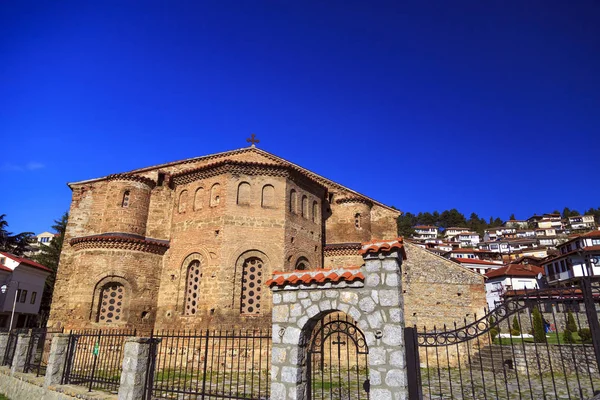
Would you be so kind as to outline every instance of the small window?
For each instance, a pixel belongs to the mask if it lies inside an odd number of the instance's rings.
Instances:
[[[6,257],[0,257],[0,264],[4,265],[6,261]]]
[[[319,219],[318,218],[319,209],[318,204],[315,200],[313,203],[312,212],[312,221],[314,222],[318,222]]]
[[[219,183],[215,183],[211,188],[210,199],[210,205],[211,207],[215,207],[219,205],[220,201],[220,185]]]
[[[249,183],[247,182],[241,182],[238,187],[237,200],[237,204],[240,205],[250,205],[251,197],[251,187]]]
[[[309,270],[310,268],[309,264],[308,259],[304,257],[300,257],[297,261],[296,263],[295,270]]]
[[[36,299],[37,295],[37,292],[32,292],[31,301],[30,299],[30,304],[35,304]]]
[[[122,202],[122,207],[127,207],[129,206],[130,198],[130,191],[128,190],[124,192]]]
[[[268,208],[275,207],[275,191],[273,186],[271,185],[265,185],[263,188],[262,193],[261,206],[264,208]]]
[[[157,186],[163,186],[165,178],[165,173],[159,171],[157,181]]]
[[[26,302],[27,294],[27,290],[21,290],[19,298],[19,302],[21,303],[25,303]]]
[[[360,213],[356,213],[355,215],[355,219],[354,224],[355,224],[355,228],[360,229],[361,227],[361,215]]]
[[[194,211],[199,210],[203,208],[204,194],[204,187],[200,187],[196,190],[194,198]]]
[[[302,196],[301,209],[301,213],[302,217],[307,218],[308,218],[308,199],[306,195]]]
[[[178,212],[181,213],[185,213],[186,209],[187,197],[187,190],[183,190],[180,194],[179,197]]]
[[[295,190],[293,188],[290,192],[289,206],[289,210],[291,213],[295,213],[296,212],[296,208],[297,194]]]

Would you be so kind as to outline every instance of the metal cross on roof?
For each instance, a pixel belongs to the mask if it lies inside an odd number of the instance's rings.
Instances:
[[[250,138],[247,139],[247,142],[251,143],[251,146],[254,147],[255,147],[255,144],[260,142],[256,137],[254,133],[252,133]]]

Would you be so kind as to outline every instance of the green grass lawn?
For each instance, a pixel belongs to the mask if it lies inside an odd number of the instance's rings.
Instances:
[[[534,343],[533,338],[522,338],[518,336],[514,336],[510,338],[507,337],[499,338],[498,337],[494,339],[494,344],[510,345],[511,343],[515,344],[519,344],[523,342],[528,343]],[[547,335],[547,344],[561,344],[568,345],[568,343],[565,343],[563,336],[565,334],[561,333],[554,332]],[[578,334],[577,333],[573,333],[574,344],[581,344],[582,342]]]

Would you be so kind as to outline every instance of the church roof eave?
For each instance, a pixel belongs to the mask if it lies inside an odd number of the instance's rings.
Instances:
[[[126,174],[136,174],[187,163],[191,163],[208,159],[228,156],[245,152],[256,152],[276,162],[289,165],[293,168],[317,181],[322,184],[328,185],[354,194],[369,200],[381,207],[398,214],[401,215],[402,211],[395,209],[367,196],[304,168],[294,163],[261,149],[254,147],[246,147],[198,157],[189,158],[181,160],[133,170],[123,173]],[[108,179],[113,174],[102,177],[81,181],[66,183],[72,190],[74,186],[92,183]]]

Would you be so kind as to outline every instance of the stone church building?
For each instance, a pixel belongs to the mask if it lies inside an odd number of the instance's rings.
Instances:
[[[59,267],[48,326],[69,329],[109,328],[166,329],[200,329],[210,327],[269,327],[271,323],[271,294],[265,283],[275,271],[310,270],[362,264],[360,242],[396,238],[399,211],[254,146],[246,148],[160,165],[69,184],[72,194],[69,221]],[[407,324],[431,325],[461,320],[466,316],[481,312],[486,303],[482,277],[454,263],[407,243],[403,275]],[[392,181],[387,174],[377,185],[402,185],[401,178]]]

